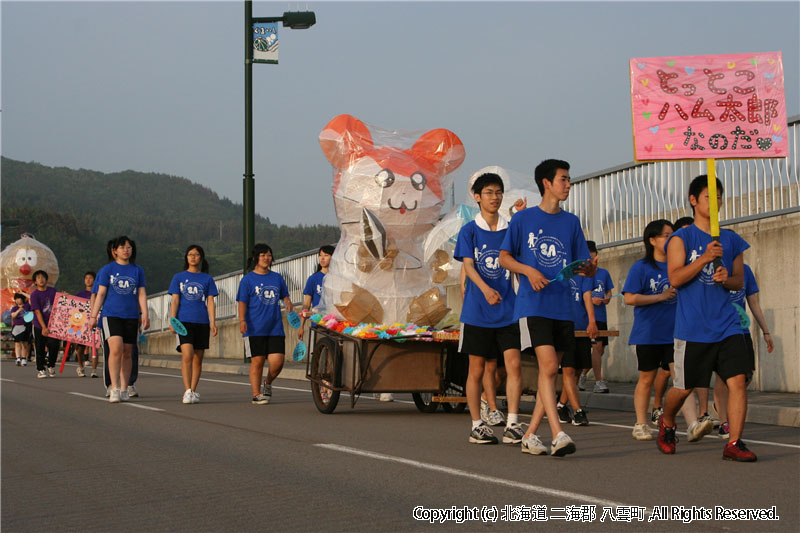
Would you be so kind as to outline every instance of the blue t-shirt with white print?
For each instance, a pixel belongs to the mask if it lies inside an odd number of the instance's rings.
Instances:
[[[141,267],[135,264],[122,265],[114,261],[104,266],[98,274],[96,282],[98,286],[106,286],[107,290],[103,305],[103,316],[127,319],[138,319],[140,315],[138,300],[138,289],[146,286],[144,273]]]
[[[606,269],[598,268],[595,276],[587,279],[591,280],[592,290],[592,297],[605,298],[606,292],[611,290],[615,287],[609,273]],[[607,320],[607,313],[606,304],[602,304],[598,305],[594,305],[595,316],[596,320],[606,322]]]
[[[744,264],[744,281],[743,288],[737,291],[729,291],[731,302],[738,304],[745,310],[747,302],[746,297],[759,292],[759,288],[756,281],[753,273],[749,265]],[[750,333],[749,328],[742,328],[743,333]]]
[[[714,271],[713,262],[709,262],[697,276],[678,288],[678,300],[674,338],[687,341],[708,343],[721,341],[729,336],[742,333],[739,316],[730,301],[729,291],[718,285],[712,280]],[[690,264],[701,256],[712,239],[710,235],[693,224],[674,232],[669,240],[679,237],[683,240],[685,255],[685,264]],[[749,248],[749,244],[733,231],[722,229],[720,233],[720,242],[723,248],[722,265],[727,268],[730,275],[735,258]]]
[[[492,328],[504,327],[515,322],[514,312],[515,296],[512,285],[510,272],[499,265],[499,251],[507,230],[506,223],[501,216],[496,231],[490,231],[487,224],[484,229],[474,220],[464,225],[459,232],[453,257],[461,262],[466,257],[471,257],[474,261],[474,267],[485,283],[500,294],[501,300],[496,306],[489,304],[479,287],[467,277],[460,321],[473,326]]]
[[[562,210],[554,214],[547,213],[537,206],[520,211],[513,215],[501,249],[509,252],[518,261],[539,270],[546,279],[554,279],[562,268],[575,260],[590,260],[589,251],[577,216]],[[569,281],[554,282],[537,292],[533,290],[527,276],[519,276],[519,288],[517,294],[514,315],[516,319],[534,316],[572,322]]]
[[[243,337],[256,336],[285,336],[281,312],[280,301],[289,296],[288,289],[284,279],[279,273],[272,271],[262,275],[252,271],[244,275],[239,285],[237,296],[237,302],[243,302],[247,304],[245,318],[247,325],[247,330]]]
[[[321,270],[309,276],[302,294],[311,296],[312,300],[311,304],[313,308],[317,306],[321,298],[322,291],[325,274]]]
[[[168,293],[180,295],[180,299],[177,318],[182,322],[205,324],[210,324],[207,305],[207,297],[219,295],[214,279],[208,273],[183,271],[175,275],[171,281]]]
[[[634,321],[629,340],[629,345],[673,344],[673,337],[678,297],[647,305],[640,305],[634,306]],[[655,295],[663,293],[671,287],[668,277],[668,267],[666,262],[658,262],[652,263],[643,259],[636,262],[631,268],[623,286],[622,293],[648,295]]]
[[[570,297],[574,327],[574,331],[585,331],[589,325],[588,315],[583,297],[585,293],[591,291],[592,287],[591,278],[587,278],[578,276],[569,279],[570,293]]]

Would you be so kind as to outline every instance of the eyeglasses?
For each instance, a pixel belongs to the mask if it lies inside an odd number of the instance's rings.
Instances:
[[[187,254],[187,257],[200,257],[202,256],[198,253],[191,253]]]
[[[654,236],[657,238],[659,237],[664,238],[668,238],[673,234],[671,233],[664,233]]]
[[[485,191],[481,192],[481,195],[485,195],[489,197],[503,197],[504,194],[503,191]]]

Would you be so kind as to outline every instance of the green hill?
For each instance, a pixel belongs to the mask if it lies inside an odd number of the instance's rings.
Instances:
[[[160,174],[129,171],[108,174],[84,169],[76,170],[17,161],[2,157],[2,248],[19,238],[20,232],[30,232],[56,254],[61,272],[57,288],[73,293],[82,289],[83,272],[97,269],[106,263],[105,244],[110,238],[124,234],[135,240],[137,245],[137,262],[145,269],[149,294],[166,290],[173,275],[183,267],[183,251],[190,243],[204,246],[213,276],[241,269],[242,206],[221,198],[214,192],[185,178]],[[274,225],[268,218],[256,216],[256,242],[267,242],[273,249],[277,259],[338,241],[339,227],[324,225],[291,227]]]

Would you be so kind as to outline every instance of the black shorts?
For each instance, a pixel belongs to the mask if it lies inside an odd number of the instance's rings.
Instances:
[[[500,361],[504,360],[503,355],[506,350],[520,349],[520,334],[519,325],[515,323],[506,326],[494,328],[481,327],[462,323],[458,351],[466,354],[478,356],[488,359],[497,359],[500,367]]]
[[[244,338],[245,354],[247,358],[265,356],[275,353],[285,354],[285,336],[251,336]]]
[[[755,369],[755,354],[753,341],[750,332],[744,334],[744,338],[747,349],[748,355],[748,367],[750,370],[750,377]]]
[[[30,324],[21,325],[13,326],[12,333],[14,338],[14,342],[18,342],[22,343],[26,342],[30,342],[31,338],[32,328]],[[23,328],[19,333],[14,333],[14,331],[19,331],[18,328]]]
[[[675,339],[674,344],[674,369],[673,382],[676,389],[692,389],[698,387],[709,387],[712,372],[716,372],[724,381],[728,379],[741,374],[746,376],[749,371],[747,349],[743,334],[734,334],[718,342],[708,343],[694,342]]]
[[[590,342],[593,345],[601,341],[603,345],[606,346],[609,344],[609,337],[598,337],[595,339],[591,339]],[[596,321],[596,323],[598,330],[607,330],[608,326],[606,321]]]
[[[136,344],[138,335],[139,323],[139,319],[128,319],[124,318],[103,316],[102,321],[102,328],[104,337],[107,341],[110,337],[117,336],[121,336],[124,344]]]
[[[592,368],[591,353],[591,345],[589,337],[581,337],[574,340],[575,349],[569,352],[565,351],[560,362],[562,367],[570,367],[579,370]]]
[[[204,323],[199,323],[183,322],[184,325],[187,331],[187,335],[184,336],[176,334],[177,340],[176,350],[180,353],[180,346],[184,344],[191,344],[194,350],[205,350],[209,348],[210,328],[210,324]]]
[[[659,368],[669,371],[669,364],[673,362],[674,354],[674,344],[650,344],[648,345],[636,345],[636,352],[638,363],[638,370],[642,372],[647,372],[655,370]]]
[[[571,321],[560,320],[534,316],[535,317],[528,317],[520,318],[519,322],[521,337],[521,343],[522,349],[532,348],[549,345],[554,347],[557,352],[570,352],[574,350],[575,341],[574,332],[574,323]]]

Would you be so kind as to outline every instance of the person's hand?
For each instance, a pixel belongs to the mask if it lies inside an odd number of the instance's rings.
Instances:
[[[297,333],[298,340],[302,340],[303,339],[304,329],[302,326],[300,327]]]
[[[145,315],[141,318],[142,331],[149,329],[150,325],[149,317]]]
[[[211,333],[213,337],[216,337],[218,333],[218,330],[215,324],[213,322],[210,326]]]
[[[591,321],[587,327],[587,333],[590,339],[596,339],[598,335],[598,328],[596,323],[597,322]]]
[[[716,240],[712,240],[707,246],[705,252],[700,256],[704,263],[709,263],[713,261],[717,258],[721,258],[723,255],[723,248],[720,242]]]
[[[723,266],[719,266],[716,270],[712,276],[712,280],[717,283],[721,284],[728,280],[728,272],[727,268]]]
[[[774,343],[771,336],[769,332],[763,333],[764,339],[767,345],[767,349],[768,353],[772,353],[774,349]]]
[[[522,210],[526,208],[527,206],[527,197],[522,197],[524,198],[520,198],[515,201],[513,206],[514,208],[517,212]]]
[[[592,297],[591,300],[594,306],[595,305],[600,305],[604,303],[608,303],[605,300],[605,299],[598,297]]]
[[[97,317],[93,317],[91,315],[88,323],[89,329],[95,329],[97,325]]]
[[[538,292],[544,288],[549,284],[549,280],[543,276],[541,272],[535,269],[532,269],[532,273],[526,275],[530,284],[534,291]]]
[[[490,305],[495,305],[499,304],[502,298],[497,290],[490,288],[484,292],[484,296],[489,304]]]
[[[49,331],[47,327],[45,325],[42,329],[42,336],[47,337],[49,336]]]
[[[247,324],[245,320],[240,320],[240,333],[243,335],[245,335],[247,331]]]
[[[585,277],[592,277],[596,275],[597,271],[597,266],[599,257],[595,257],[594,259],[590,259],[586,261],[583,265],[574,271],[579,275]]]
[[[673,287],[667,287],[661,294],[663,302],[664,301],[672,299],[676,297],[677,295],[677,290]]]
[[[603,304],[607,306],[611,299],[611,296],[607,296],[602,299]]]

